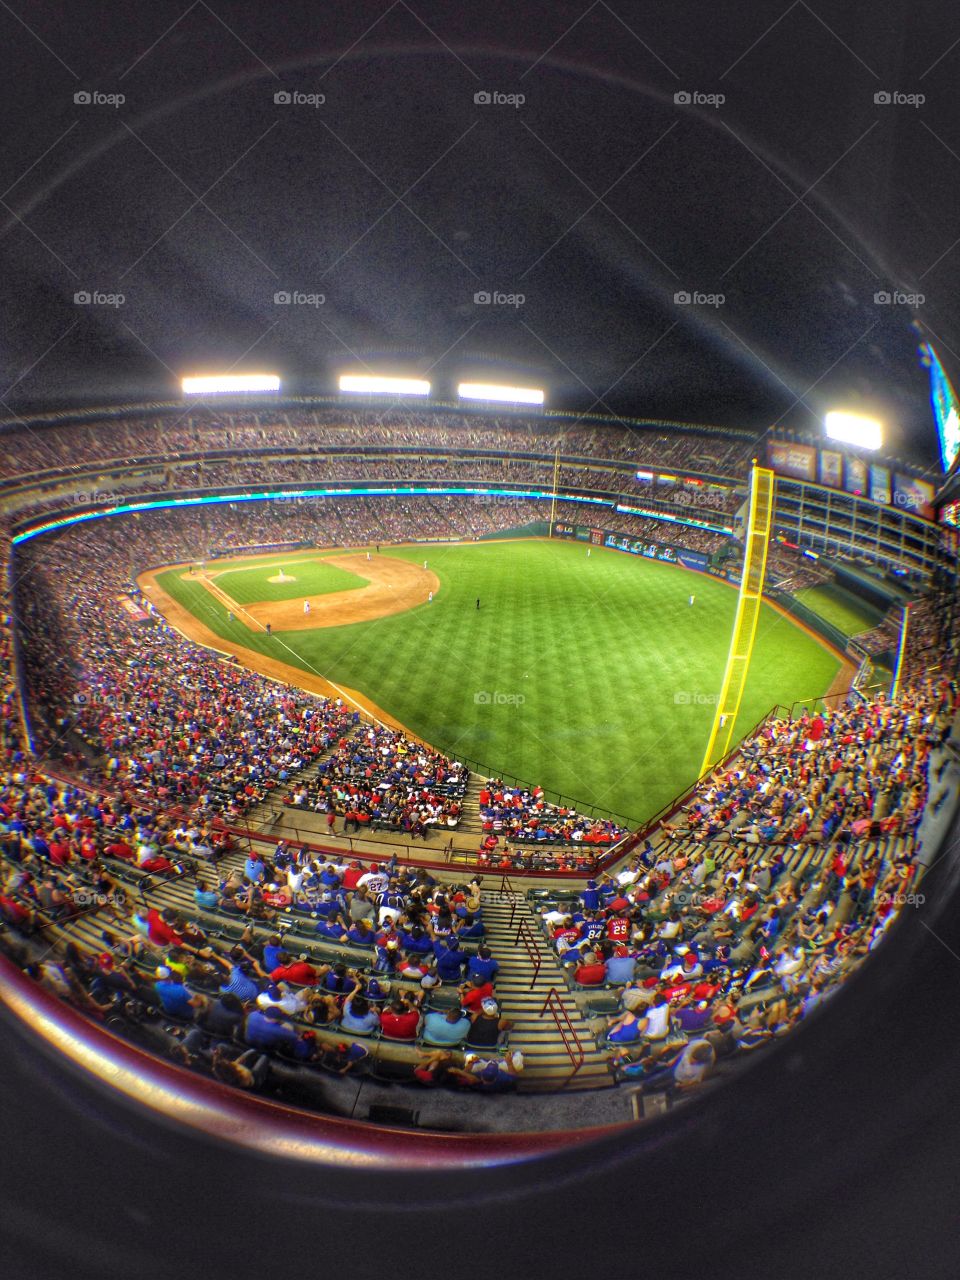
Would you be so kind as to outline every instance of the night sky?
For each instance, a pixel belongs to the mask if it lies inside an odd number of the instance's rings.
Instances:
[[[935,451],[926,375],[917,362],[918,325],[954,375],[960,373],[958,43],[960,17],[905,3],[649,4],[285,3],[51,5],[0,7],[4,144],[0,160],[0,414],[67,403],[170,397],[182,373],[202,368],[277,369],[291,392],[327,392],[341,368],[428,372],[440,396],[464,373],[541,381],[553,406],[761,428],[777,423],[811,431],[834,403],[878,414],[887,422],[889,448],[929,459]]]

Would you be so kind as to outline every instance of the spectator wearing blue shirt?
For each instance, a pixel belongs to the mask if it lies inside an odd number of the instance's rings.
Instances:
[[[464,918],[463,923],[457,934],[458,938],[462,939],[471,939],[483,937],[485,932],[484,926],[482,920],[471,915],[467,914]]]
[[[337,963],[325,976],[323,982],[324,988],[334,994],[340,994],[346,992],[350,985],[350,980],[346,966],[342,963]]]
[[[182,976],[166,966],[159,966],[156,971],[157,980],[154,984],[154,989],[165,1013],[176,1018],[193,1019],[194,1009],[202,1003],[201,998],[192,995],[183,984]]]
[[[427,1013],[423,1025],[423,1043],[438,1046],[452,1046],[461,1044],[471,1027],[471,1020],[456,1005],[445,1012],[434,1010]]]
[[[634,956],[629,955],[612,955],[605,961],[606,981],[613,984],[626,984],[634,981],[636,974],[636,960]]]
[[[214,891],[209,889],[203,880],[199,880],[194,891],[194,899],[197,906],[202,909],[209,910],[215,910],[219,902],[219,895]]]
[[[264,945],[263,950],[263,968],[269,973],[280,966],[281,962],[279,958],[280,953],[284,951],[282,940],[279,935],[272,935]]]
[[[309,1041],[303,1039],[289,1022],[285,1021],[282,1011],[275,1006],[262,1010],[256,1010],[248,1014],[244,1027],[244,1039],[249,1046],[263,1050],[273,1050],[282,1048],[301,1059],[309,1058],[312,1054],[312,1046]]]
[[[360,988],[359,980],[355,980],[355,984],[351,993],[344,1002],[341,1015],[341,1026],[344,1030],[357,1034],[370,1034],[380,1026],[380,1016],[376,1009],[372,1008],[367,999],[359,994]]]
[[[581,896],[581,899],[584,909],[588,911],[594,911],[598,909],[600,905],[601,895],[596,885],[596,881],[591,879],[587,881],[587,885],[585,890]]]
[[[258,985],[251,975],[248,962],[241,960],[231,964],[228,981],[220,986],[220,991],[224,994],[229,993],[237,996],[243,1002],[253,1001],[259,993]]]
[[[361,920],[354,923],[347,933],[348,940],[355,945],[366,947],[372,947],[375,940],[375,935],[373,930],[369,926],[366,921]]]
[[[316,926],[316,933],[322,937],[327,937],[342,943],[346,941],[348,937],[347,931],[339,917],[334,920],[319,920]]]
[[[343,910],[345,905],[340,894],[329,893],[329,897],[326,893],[312,908],[318,916],[330,917],[338,914]]]
[[[403,946],[406,951],[421,954],[425,954],[433,950],[433,944],[429,936],[418,927],[402,935],[401,940]]]
[[[458,946],[455,938],[451,938],[448,944],[438,951],[436,957],[436,971],[441,980],[445,982],[459,982],[469,958]]]
[[[478,976],[484,981],[494,982],[499,968],[498,962],[494,959],[486,946],[480,946],[476,954],[469,958],[467,968],[467,978]]]
[[[259,884],[265,879],[265,866],[261,859],[253,852],[246,860],[244,864],[244,874],[247,881],[252,884]]]

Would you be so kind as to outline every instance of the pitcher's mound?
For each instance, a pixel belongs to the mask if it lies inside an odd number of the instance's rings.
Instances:
[[[277,584],[290,583],[296,581],[295,576],[287,575],[281,570],[279,573],[268,578],[268,582],[272,584]]]

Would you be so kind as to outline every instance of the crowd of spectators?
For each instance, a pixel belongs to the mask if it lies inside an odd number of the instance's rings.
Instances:
[[[465,766],[387,727],[368,725],[338,743],[337,748],[322,761],[308,789],[288,797],[288,801],[327,814],[331,827],[337,815],[343,815],[345,832],[394,828],[413,838],[426,838],[432,828],[454,829],[460,821],[463,800],[470,774]]]
[[[107,792],[95,793],[26,775],[2,787],[0,941],[42,987],[88,1015],[228,1084],[268,1092],[291,1083],[289,1071],[298,1068],[304,1088],[318,1066],[339,1074],[366,1069],[372,1039],[409,1046],[408,1078],[432,1087],[441,1084],[487,1092],[513,1087],[524,1066],[520,1053],[501,1054],[510,1025],[496,997],[497,961],[485,945],[479,883],[439,885],[426,870],[390,864],[325,861],[282,842],[269,854],[228,855],[228,866],[211,859],[199,874],[190,855],[216,857],[203,832],[165,831],[166,872],[179,880],[184,908],[149,906],[138,895],[146,868],[126,870],[136,831],[161,824],[158,812],[147,816]]]
[[[527,842],[570,843],[598,847],[608,847],[626,835],[626,829],[609,820],[589,818],[568,807],[547,803],[542,788],[529,789],[519,785],[508,785],[501,779],[488,779],[478,796],[479,809],[483,832],[507,843],[523,844]]]
[[[730,536],[678,522],[639,517],[611,510],[603,510],[601,527],[612,532],[658,547],[672,547],[679,550],[697,551],[709,556],[713,555],[731,545],[732,540]],[[580,524],[589,523],[582,507],[571,503],[557,503],[557,518]],[[692,513],[692,518],[710,518],[696,513]]]
[[[425,410],[393,409],[265,409],[254,412],[219,412],[198,408],[176,412],[118,416],[66,423],[33,419],[26,428],[20,423],[8,424],[0,436],[0,478],[35,474],[69,465],[160,459],[183,454],[282,448],[308,450],[385,448],[483,450],[504,455],[535,453],[552,458],[559,447],[565,456],[589,459],[619,459],[634,464],[736,476],[744,473],[752,453],[753,437],[702,428],[671,428],[656,424],[571,424],[544,418],[504,418],[478,413],[463,416]]]
[[[946,737],[957,707],[957,688],[952,682],[931,680],[908,690],[896,705],[881,698],[870,704],[768,726],[744,747],[738,767],[718,770],[698,788],[678,823],[663,823],[660,842],[647,844],[619,874],[600,874],[574,903],[558,901],[542,909],[544,927],[574,989],[615,989],[618,1008],[593,1023],[600,1043],[610,1048],[618,1078],[640,1081],[647,1090],[683,1091],[702,1083],[723,1059],[755,1050],[787,1031],[824,1001],[878,943],[901,907],[917,899],[918,861],[915,833],[926,797],[929,752]]]
[[[799,548],[788,547],[772,538],[768,544],[767,565],[767,581],[770,587],[782,591],[796,591],[820,585],[828,581],[832,576],[831,572],[818,566],[817,562],[804,555]]]
[[[854,703],[821,712],[805,712],[798,719],[772,718],[743,743],[735,759],[714,771],[675,820],[662,826],[670,837],[735,840],[749,846],[850,844],[866,834],[910,834],[920,824],[927,793],[926,769],[930,746],[952,714],[957,695],[951,683],[930,681],[910,687],[895,703],[882,696],[869,703]]]

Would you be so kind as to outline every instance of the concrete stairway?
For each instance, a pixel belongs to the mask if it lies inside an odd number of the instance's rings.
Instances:
[[[571,1089],[612,1087],[613,1079],[607,1066],[608,1054],[600,1051],[557,962],[542,933],[540,923],[521,896],[517,894],[515,906],[510,896],[486,889],[482,895],[485,940],[500,966],[496,982],[496,992],[504,1016],[513,1022],[509,1041],[511,1049],[521,1049],[526,1065],[520,1087],[524,1092],[555,1090],[563,1086],[573,1067],[550,1011],[540,1014],[551,987],[555,988],[585,1053],[583,1065],[570,1082]],[[527,923],[541,957],[541,966],[534,984],[535,962],[517,936],[521,922]]]

